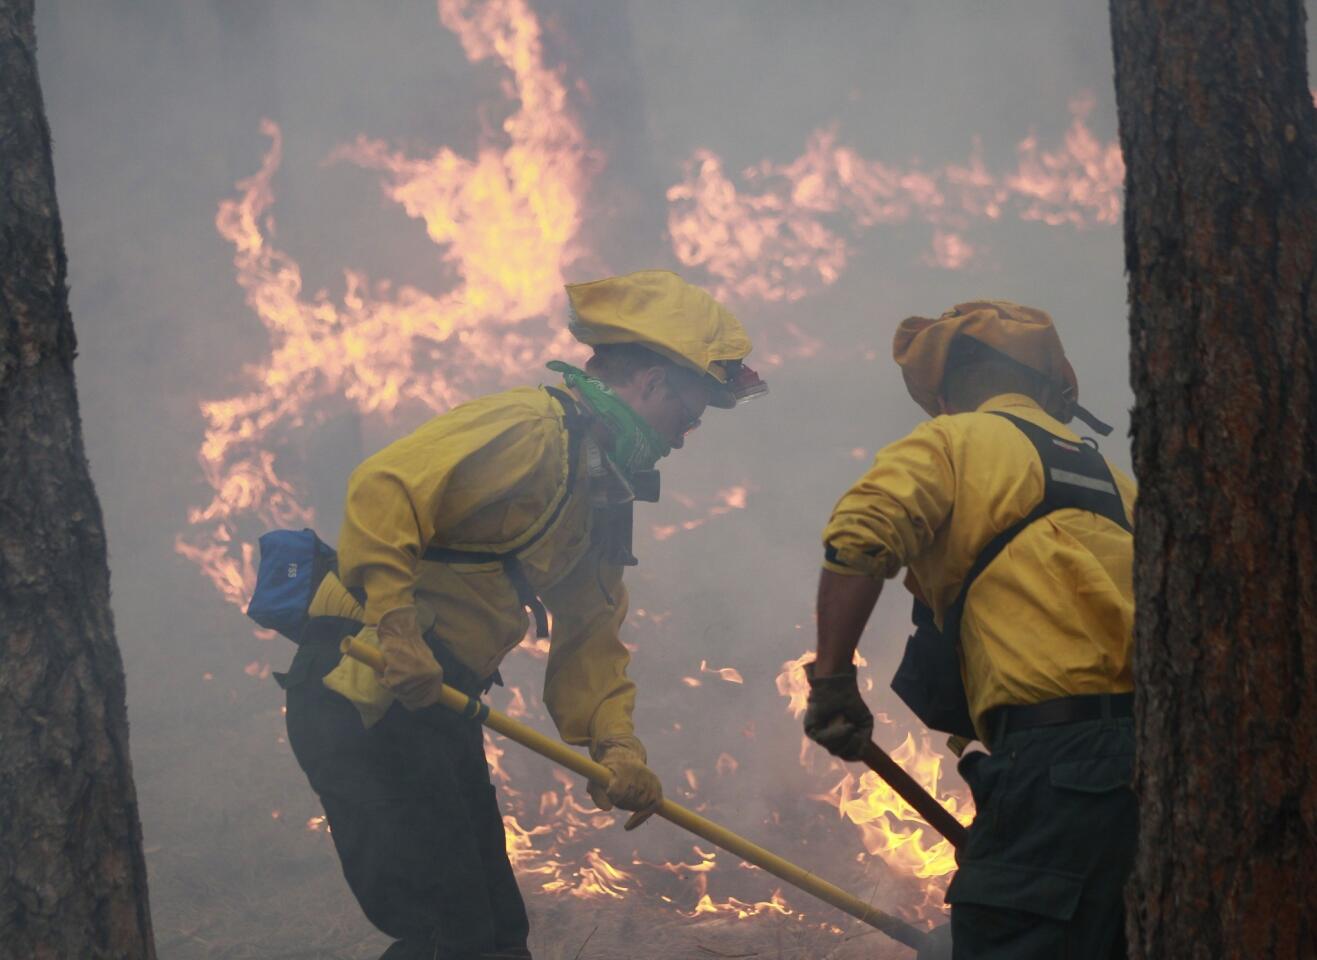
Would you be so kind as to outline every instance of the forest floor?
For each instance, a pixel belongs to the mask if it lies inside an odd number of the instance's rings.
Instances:
[[[131,734],[148,869],[155,936],[160,960],[374,960],[390,942],[365,919],[347,887],[329,834],[316,821],[323,811],[287,747],[278,687],[266,676],[159,684],[140,699]],[[532,926],[530,946],[536,960],[908,960],[913,952],[828,906],[720,854],[716,872],[705,874],[689,838],[657,819],[632,834],[623,834],[618,823],[586,834],[561,856],[570,864],[591,846],[632,875],[623,894],[580,896],[570,888],[545,893],[543,876],[521,874]],[[877,857],[863,857],[855,830],[812,793],[821,778],[807,779],[792,754],[776,763],[785,734],[764,735],[761,741],[715,737],[716,749],[737,739],[744,765],[737,776],[705,772],[698,797],[673,784],[676,797],[741,831],[883,910],[907,916],[923,896],[924,883],[892,869]],[[515,784],[561,789],[545,762],[514,747],[502,758]],[[791,910],[786,914],[769,909],[742,920],[725,909],[730,897],[767,901],[777,886]],[[721,913],[696,913],[697,880],[703,876]],[[653,868],[666,860],[695,866],[680,876]],[[533,820],[536,805],[522,803]]]
[[[272,819],[256,824],[217,823],[210,829],[194,827],[168,846],[147,844],[156,940],[160,960],[372,960],[380,955],[391,942],[365,919],[343,880],[330,838],[322,833],[309,835]],[[526,891],[532,926],[530,947],[536,960],[807,960],[904,960],[914,955],[885,936],[820,905],[808,919],[771,913],[746,919],[723,916],[689,917],[639,891],[622,900],[590,901]],[[819,922],[825,915],[838,924]]]

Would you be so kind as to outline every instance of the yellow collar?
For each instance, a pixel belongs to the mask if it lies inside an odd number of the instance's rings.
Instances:
[[[986,412],[994,410],[1017,408],[1024,408],[1044,412],[1039,403],[1027,395],[1016,393],[1005,393],[990,398],[979,405],[975,412]]]

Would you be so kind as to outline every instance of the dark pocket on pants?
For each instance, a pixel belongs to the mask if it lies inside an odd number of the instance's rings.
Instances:
[[[1130,787],[1133,775],[1133,754],[1123,754],[1054,763],[1049,769],[1049,778],[1051,785],[1056,788],[1084,794],[1103,794]]]
[[[963,865],[956,874],[947,891],[946,902],[950,904],[975,904],[987,907],[1016,911],[1066,922],[1074,913],[1085,888],[1083,875],[1045,868],[994,861],[973,861]]]
[[[958,960],[1062,960],[1067,954],[1067,925],[1078,909],[1084,889],[1083,878],[1077,874],[981,859],[962,865],[947,891],[946,902],[951,905],[953,956]]]

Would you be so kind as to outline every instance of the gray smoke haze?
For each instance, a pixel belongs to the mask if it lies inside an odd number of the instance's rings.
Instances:
[[[382,197],[376,174],[324,158],[360,133],[425,155],[444,144],[467,156],[509,110],[494,63],[470,64],[431,4],[267,3],[251,0],[48,0],[38,8],[41,76],[51,125],[80,356],[77,368],[87,446],[108,529],[116,622],[127,671],[133,751],[162,957],[291,956],[309,916],[340,910],[341,956],[373,956],[382,946],[354,912],[325,838],[302,829],[319,808],[283,741],[280,690],[243,672],[250,661],[285,668],[292,645],[253,638],[247,623],[174,548],[189,511],[211,497],[195,459],[204,426],[197,403],[243,392],[245,367],[266,355],[270,340],[234,280],[233,250],[214,229],[216,205],[257,169],[267,148],[261,117],[282,125],[285,156],[274,183],[278,244],[301,263],[307,289],[341,294],[344,267],[441,293],[453,281],[420,224]],[[685,449],[664,462],[664,489],[696,499],[693,511],[672,500],[640,510],[631,607],[670,614],[661,627],[637,632],[638,728],[671,793],[684,801],[682,770],[696,769],[712,814],[846,885],[861,845],[857,829],[806,795],[839,779],[801,769],[799,729],[773,685],[780,666],[812,645],[811,612],[823,520],[875,451],[921,419],[888,357],[898,320],[985,296],[1042,306],[1056,318],[1089,407],[1117,428],[1103,451],[1128,469],[1128,348],[1120,226],[1049,226],[1009,216],[967,228],[980,256],[958,271],[923,264],[934,228],[919,219],[855,231],[842,275],[794,303],[729,301],[753,336],[780,346],[789,322],[820,343],[818,352],[766,370],[772,395],[730,415],[713,411]],[[718,153],[729,176],[765,160],[788,163],[820,127],[867,159],[925,169],[967,161],[976,137],[989,170],[1011,171],[1019,142],[1035,132],[1044,148],[1061,145],[1077,95],[1094,95],[1088,126],[1103,144],[1117,137],[1106,5],[1048,0],[971,3],[749,0],[617,4],[531,0],[544,23],[548,63],[564,70],[589,139],[606,161],[587,201],[583,259],[567,271],[572,280],[658,265],[713,287],[717,278],[678,263],[667,235],[667,191],[697,148]],[[345,476],[359,458],[420,422],[415,412],[360,428],[339,418],[307,432],[302,483],[326,537],[335,538]],[[876,684],[873,703],[917,731],[885,686],[905,637],[909,601],[898,584],[889,585],[864,646]],[[532,897],[545,956],[571,955],[597,919]],[[649,528],[701,516],[717,491],[738,483],[749,487],[748,505],[660,542]],[[662,824],[627,839],[648,860],[691,858],[690,843]],[[775,808],[789,824],[816,824],[828,843],[804,852],[766,820]],[[701,661],[738,668],[746,683],[685,686]],[[509,678],[536,693],[543,663],[514,655]],[[521,782],[553,785],[542,766],[508,749]],[[909,905],[910,886],[883,887],[876,901],[890,910]],[[788,890],[787,899],[817,922],[839,916]],[[725,751],[741,762],[736,782],[714,776],[714,760]],[[622,955],[600,932],[597,956]],[[635,908],[610,900],[596,914]]]

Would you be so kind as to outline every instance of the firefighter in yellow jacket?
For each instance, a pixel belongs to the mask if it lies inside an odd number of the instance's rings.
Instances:
[[[321,582],[297,657],[285,678],[289,740],[325,810],[348,883],[370,921],[395,939],[385,958],[526,957],[527,917],[504,847],[503,824],[485,761],[480,727],[435,705],[441,682],[477,696],[499,681],[497,666],[533,624],[541,636],[552,628],[543,699],[565,742],[585,746],[613,775],[607,789],[590,788],[600,807],[644,810],[656,805],[663,793],[631,724],[636,687],[625,671],[629,656],[618,635],[628,607],[622,568],[635,563],[630,547],[632,501],[658,498],[656,463],[698,425],[707,405],[728,408],[766,388],[743,362],[752,345],[738,321],[707,294],[666,271],[645,272],[567,287],[572,334],[595,350],[584,371],[555,360],[562,386],[515,389],[460,405],[364,461],[350,477],[336,573]],[[349,633],[380,648],[388,665],[382,675],[338,654],[338,642]]]
[[[977,812],[947,896],[955,958],[1018,960],[1124,956],[1122,888],[1132,862],[1136,817],[1132,789],[1132,483],[1064,425],[1077,415],[1101,434],[1110,430],[1077,405],[1077,380],[1047,313],[1011,303],[984,301],[961,304],[937,319],[909,318],[899,326],[893,350],[911,395],[933,418],[878,453],[869,471],[840,499],[824,532],[825,557],[818,598],[818,647],[805,722],[806,734],[839,757],[856,759],[874,724],[857,687],[853,655],[884,582],[904,568],[914,597],[916,626],[892,686],[926,724],[987,745],[965,755],[958,767],[974,794]]]

